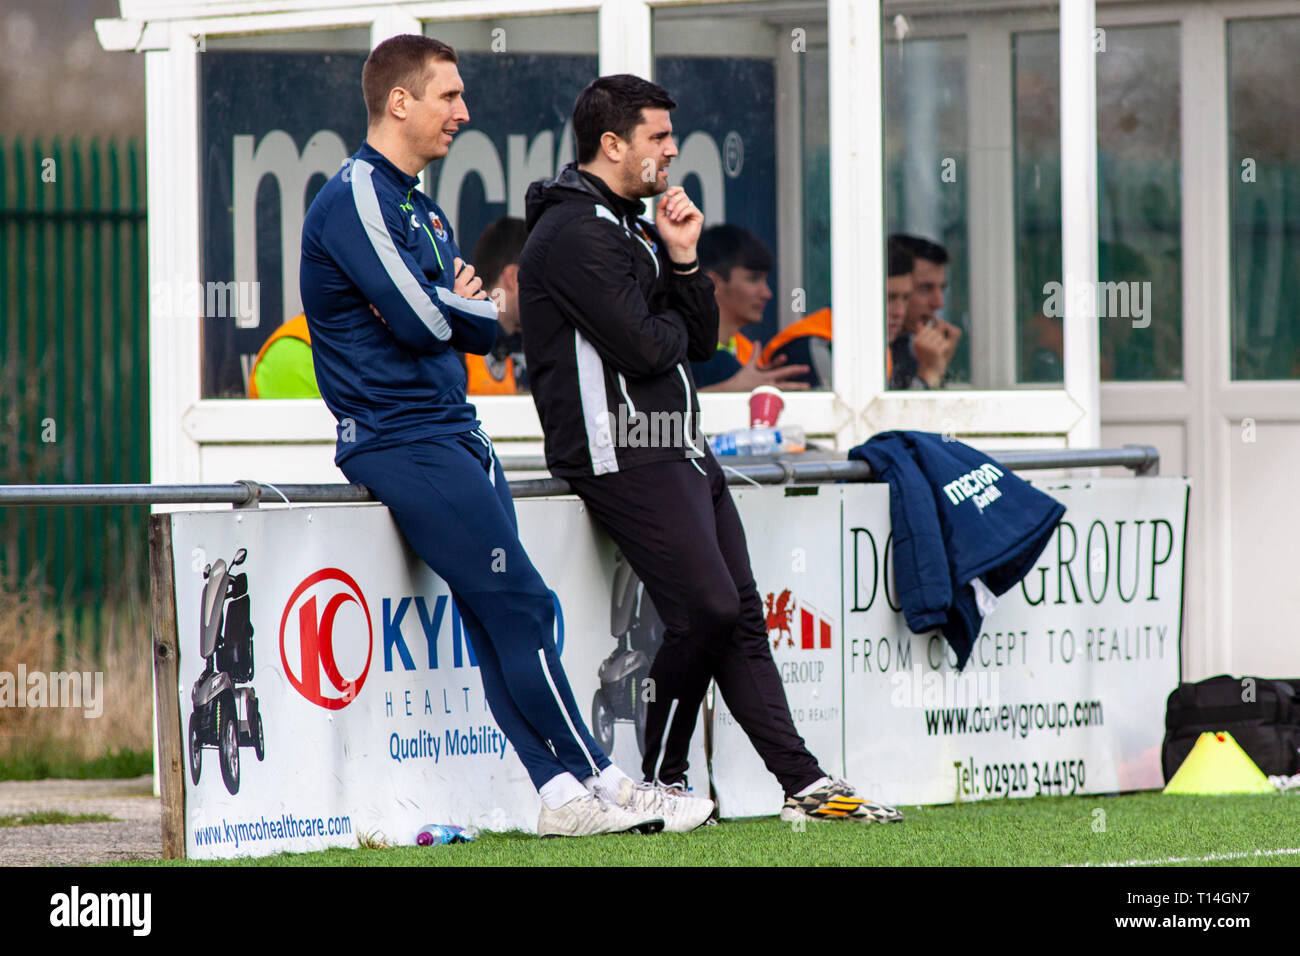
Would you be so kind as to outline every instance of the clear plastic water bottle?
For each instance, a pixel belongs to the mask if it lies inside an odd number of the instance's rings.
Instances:
[[[778,440],[782,451],[786,453],[800,453],[807,450],[807,442],[804,430],[801,426],[792,424],[780,427],[778,431],[779,436]]]
[[[710,446],[715,456],[764,456],[782,452],[800,452],[805,450],[805,435],[801,426],[792,425],[778,428],[767,426],[757,426],[719,434],[710,438]]]
[[[710,447],[714,455],[718,457],[725,456],[735,456],[737,452],[736,431],[720,433],[709,438]]]
[[[756,454],[753,450],[755,443],[750,434],[756,429],[737,429],[710,437],[710,446],[715,456],[740,456]]]
[[[473,828],[464,828],[448,825],[439,825],[435,824],[426,826],[420,829],[416,836],[416,845],[421,846],[434,846],[470,842],[476,838],[478,832]]]
[[[781,432],[772,426],[754,426],[737,433],[737,455],[763,456],[773,454],[780,449],[781,439]]]

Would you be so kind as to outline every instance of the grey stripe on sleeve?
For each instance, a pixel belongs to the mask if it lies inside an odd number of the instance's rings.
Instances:
[[[391,280],[416,315],[439,341],[448,341],[451,336],[451,328],[446,318],[429,297],[419,280],[412,272],[398,252],[384,220],[372,179],[373,166],[358,158],[352,166],[352,194],[357,211],[372,247]]]
[[[435,290],[440,300],[445,306],[452,307],[479,318],[497,320],[498,314],[496,303],[490,299],[471,299],[457,294],[439,285]]]

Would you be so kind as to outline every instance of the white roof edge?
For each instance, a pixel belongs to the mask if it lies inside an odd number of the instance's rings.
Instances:
[[[171,44],[171,26],[165,22],[149,22],[131,19],[100,19],[95,21],[96,33],[103,49],[110,52],[120,51],[133,52],[141,52],[170,49]]]
[[[187,20],[246,15],[260,15],[346,8],[394,6],[394,0],[120,0],[122,19],[144,21]]]
[[[106,51],[135,51],[143,31],[144,23],[138,20],[116,19],[95,19],[94,24],[97,36],[102,48]]]

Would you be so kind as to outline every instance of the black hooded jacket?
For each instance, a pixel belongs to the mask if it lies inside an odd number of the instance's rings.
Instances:
[[[706,449],[699,428],[699,402],[688,362],[710,358],[717,346],[718,314],[711,281],[700,269],[688,276],[675,275],[664,244],[653,224],[641,216],[642,203],[617,196],[603,181],[569,164],[553,180],[532,182],[526,194],[526,221],[530,233],[519,260],[519,307],[531,389],[544,432],[547,465],[555,476],[602,475],[658,461],[702,457]]]

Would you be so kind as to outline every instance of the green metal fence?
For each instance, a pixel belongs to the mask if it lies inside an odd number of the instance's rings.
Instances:
[[[144,151],[135,143],[21,140],[0,141],[0,481],[7,483],[140,482],[149,478],[148,401],[148,317]],[[147,507],[79,509],[7,508],[0,512],[0,562],[6,572],[45,587],[69,611],[139,593],[144,579]]]

